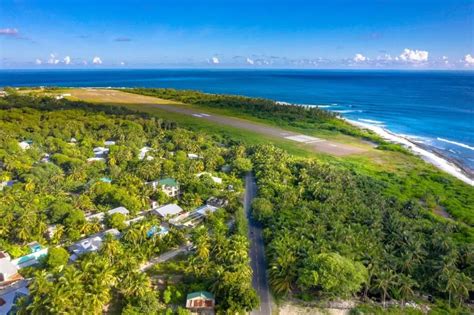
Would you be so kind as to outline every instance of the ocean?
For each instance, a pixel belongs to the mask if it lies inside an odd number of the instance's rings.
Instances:
[[[394,133],[402,135],[447,158],[455,161],[470,173],[474,175],[474,71],[393,71],[337,70],[178,70],[137,70],[133,69],[107,70],[93,70],[0,70],[0,86],[60,86],[83,87],[161,87],[199,90],[210,93],[225,93],[268,98],[282,102],[315,106],[340,113],[345,118],[382,127]]]

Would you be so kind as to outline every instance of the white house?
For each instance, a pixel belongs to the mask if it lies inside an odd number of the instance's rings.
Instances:
[[[148,161],[150,157],[152,159],[154,158],[150,156],[147,156],[147,153],[153,150],[153,149],[147,146],[141,148],[139,152],[138,157],[139,160],[143,160],[146,156]]]
[[[175,197],[179,195],[179,185],[174,178],[165,178],[160,180],[156,181],[149,182],[148,184],[151,185],[154,190],[158,189],[159,188],[166,194],[171,197]]]
[[[101,147],[97,147],[93,148],[94,157],[98,158],[102,158],[106,156],[109,152],[109,148]]]
[[[105,162],[105,158],[97,157],[92,157],[90,158],[89,159],[88,157],[87,162],[91,163],[89,162],[97,162],[102,161],[100,162]]]
[[[13,263],[8,253],[4,252],[0,252],[0,286],[4,284],[8,284],[10,282],[18,280],[22,278],[18,273],[18,266]]]
[[[184,211],[183,210],[181,207],[175,204],[169,204],[152,210],[152,213],[157,214],[164,218],[169,217],[171,217],[179,214]]]
[[[192,153],[188,153],[187,155],[189,159],[198,159],[199,157],[199,155]]]
[[[213,181],[213,182],[218,184],[222,184],[222,178],[216,177],[214,175],[213,177],[211,173],[207,172],[202,172],[195,175],[198,177],[200,177],[204,175],[209,175]]]
[[[120,207],[119,207],[112,209],[108,211],[107,212],[108,215],[111,215],[116,213],[120,213],[126,216],[130,214],[129,210],[122,206]]]
[[[111,146],[116,145],[116,141],[110,140],[108,140],[104,142],[104,145],[107,146]]]
[[[126,216],[130,214],[129,210],[124,207],[121,206],[110,210],[105,213],[103,212],[93,214],[85,217],[87,221],[98,220],[96,221],[102,222],[105,218],[106,213],[109,216],[116,213],[120,213]]]
[[[22,141],[17,144],[19,145],[21,149],[26,150],[30,148],[31,146],[31,141]]]
[[[77,260],[80,255],[87,253],[96,251],[100,249],[104,240],[106,235],[109,234],[116,238],[120,237],[120,232],[116,229],[110,229],[108,230],[91,236],[87,238],[81,240],[70,246],[68,250],[72,253],[71,260],[73,261]]]

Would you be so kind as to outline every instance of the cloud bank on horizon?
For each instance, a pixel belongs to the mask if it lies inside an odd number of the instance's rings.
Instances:
[[[269,5],[267,0],[253,0],[251,8],[236,3],[211,0],[205,5],[183,0],[157,2],[144,0],[138,3],[127,0],[118,2],[84,0],[72,10],[70,4],[57,2],[53,4],[5,0],[0,2],[0,68],[162,67],[295,68],[454,69],[474,69],[474,2],[461,0],[455,3],[434,0],[429,6],[406,0],[378,3],[362,0],[355,3],[339,0],[323,3],[310,3],[298,0],[290,1],[276,0]]]

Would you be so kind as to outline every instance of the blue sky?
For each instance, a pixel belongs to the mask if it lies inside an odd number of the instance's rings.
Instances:
[[[406,68],[439,69],[474,68],[474,1],[422,0],[385,0],[265,1],[130,1],[120,0],[112,1],[64,0],[52,1],[0,0],[0,68],[110,68],[114,67],[153,68],[177,67],[254,68]]]

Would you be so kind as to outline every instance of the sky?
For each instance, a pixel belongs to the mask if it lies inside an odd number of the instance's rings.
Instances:
[[[317,68],[412,69],[474,69],[474,1],[452,0],[352,0],[292,1],[268,0],[174,1],[80,0],[0,0],[0,68],[75,68]]]

